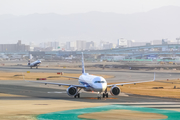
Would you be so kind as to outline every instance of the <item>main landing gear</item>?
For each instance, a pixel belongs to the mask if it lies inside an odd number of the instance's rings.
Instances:
[[[80,93],[77,93],[74,97],[74,98],[78,97],[76,98],[80,98]]]
[[[79,93],[82,88],[80,88],[77,93],[78,94],[74,95],[74,98],[77,98],[75,97],[80,98],[80,93]]]
[[[108,98],[108,93],[103,93],[103,98],[106,98],[104,97]]]
[[[103,98],[106,98],[104,97],[108,98],[107,87],[104,94],[103,92]]]
[[[104,97],[108,98],[108,93],[103,93],[103,98],[106,98]],[[98,97],[96,98],[101,99],[101,94],[102,93],[98,92]]]

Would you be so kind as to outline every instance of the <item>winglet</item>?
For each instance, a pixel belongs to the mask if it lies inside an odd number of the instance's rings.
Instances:
[[[82,73],[84,74],[85,73],[84,60],[83,51],[82,53]]]
[[[156,75],[154,71],[154,79],[153,79],[155,82],[155,75]]]

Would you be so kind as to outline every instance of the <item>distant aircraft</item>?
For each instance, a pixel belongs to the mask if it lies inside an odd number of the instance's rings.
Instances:
[[[32,63],[31,64],[29,59],[28,64],[28,65],[32,70],[32,67],[36,67],[37,70],[38,68],[38,66],[42,63],[40,62],[42,61],[38,60]]]
[[[62,86],[69,86],[66,91],[69,96],[74,96],[75,99],[76,97],[80,98],[80,90],[84,89],[84,91],[93,92],[97,92],[98,94],[98,99],[101,99],[101,92],[103,92],[103,98],[108,98],[107,88],[111,88],[110,91],[111,95],[115,96],[119,95],[121,91],[118,85],[122,85],[133,84],[147,82],[154,81],[155,79],[155,72],[154,74],[154,78],[153,80],[145,81],[134,82],[128,83],[124,83],[108,85],[107,84],[106,80],[103,77],[99,76],[91,75],[87,73],[85,73],[84,63],[83,52],[82,55],[82,75],[78,78],[74,77],[62,76],[65,77],[71,78],[78,79],[79,85],[68,84],[62,83],[45,82],[31,81],[27,81],[29,82],[42,83],[46,85],[47,84],[57,85]]]

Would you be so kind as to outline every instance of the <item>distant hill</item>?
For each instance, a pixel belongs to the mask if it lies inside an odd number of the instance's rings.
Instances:
[[[79,40],[94,40],[98,41],[103,40],[108,41],[115,41],[119,38],[133,39],[139,41],[148,41],[156,39],[169,38],[174,38],[180,36],[180,7],[172,6],[168,6],[149,11],[149,12],[129,14],[104,13],[100,12],[90,12],[86,13],[65,15],[53,14],[32,14],[24,16],[0,15],[0,42],[5,43],[16,43],[19,38],[24,42],[29,43],[29,41],[41,42],[42,41],[54,41],[56,40],[62,42],[66,41]]]

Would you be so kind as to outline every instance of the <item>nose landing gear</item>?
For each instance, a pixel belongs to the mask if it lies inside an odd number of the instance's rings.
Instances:
[[[98,92],[98,97],[96,98],[101,99],[101,92]]]

